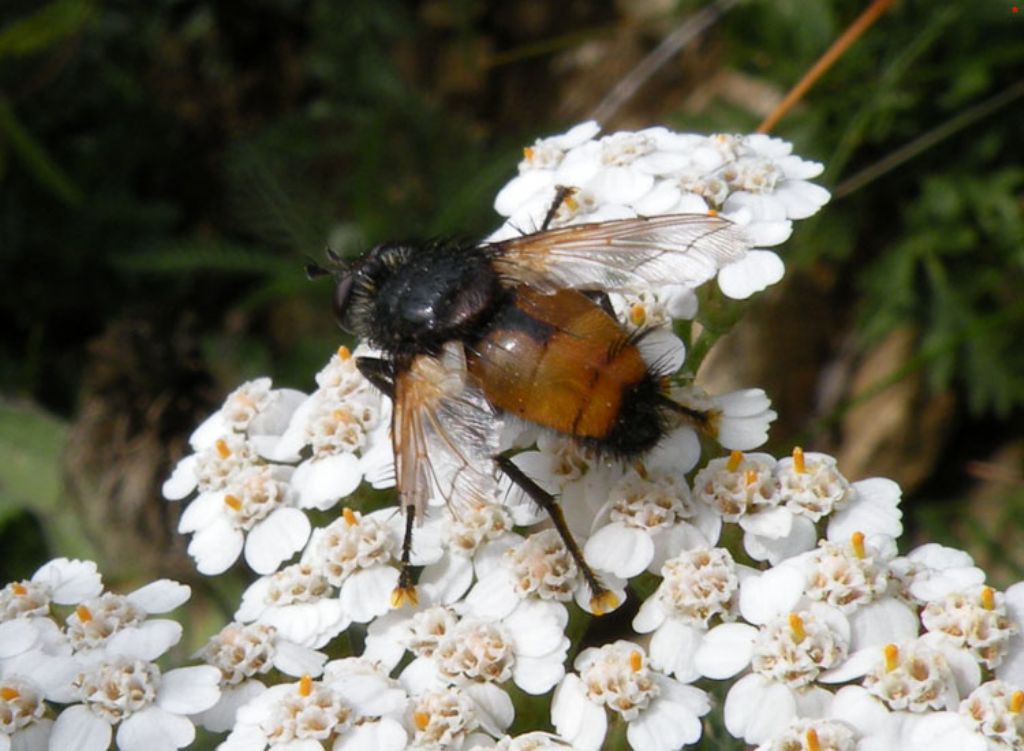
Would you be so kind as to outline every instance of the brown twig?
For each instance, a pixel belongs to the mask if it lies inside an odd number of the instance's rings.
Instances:
[[[816,62],[790,91],[778,106],[757,128],[757,133],[769,133],[775,126],[818,80],[846,51],[892,4],[893,0],[875,0],[843,33]]]

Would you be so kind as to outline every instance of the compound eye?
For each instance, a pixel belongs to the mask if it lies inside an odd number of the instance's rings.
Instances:
[[[333,307],[333,311],[337,322],[341,328],[353,334],[347,320],[352,291],[354,280],[354,274],[350,272],[345,274],[338,279],[334,292],[332,303]]]

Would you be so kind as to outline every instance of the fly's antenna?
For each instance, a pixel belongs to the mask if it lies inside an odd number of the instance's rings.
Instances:
[[[329,246],[324,250],[329,262],[325,265],[319,262],[311,257],[307,256],[308,261],[304,267],[308,279],[313,280],[326,276],[336,276],[339,272],[347,270],[350,265],[345,259],[334,251]]]

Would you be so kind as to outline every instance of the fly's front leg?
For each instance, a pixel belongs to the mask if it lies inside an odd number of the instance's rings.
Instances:
[[[560,506],[554,496],[547,492],[521,470],[507,455],[500,454],[495,456],[494,460],[501,471],[516,485],[548,513],[556,529],[590,589],[592,595],[590,603],[592,611],[597,615],[601,615],[614,609],[619,603],[616,595],[604,587],[586,561],[582,551],[568,526]]]
[[[391,361],[380,358],[370,357],[357,357],[356,366],[365,378],[379,390],[393,400],[395,391],[394,380],[394,365]]]
[[[400,508],[405,517],[405,524],[400,563],[400,576],[398,585],[392,593],[391,604],[395,609],[407,604],[416,605],[419,599],[412,579],[411,552],[416,515],[415,506],[411,504],[401,504]],[[372,384],[389,398],[394,400],[395,391],[394,376],[394,366],[392,362],[383,358],[359,357],[356,361],[357,368]]]

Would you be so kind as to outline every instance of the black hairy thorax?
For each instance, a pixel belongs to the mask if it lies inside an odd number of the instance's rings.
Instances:
[[[447,341],[472,339],[503,301],[506,294],[492,265],[486,247],[459,241],[445,241],[419,245],[393,244],[377,246],[367,256],[355,279],[353,310],[357,332],[367,337],[371,344],[392,355],[437,354]]]

